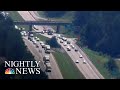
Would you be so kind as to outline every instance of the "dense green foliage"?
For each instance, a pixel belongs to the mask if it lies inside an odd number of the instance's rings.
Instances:
[[[14,28],[14,25],[12,19],[9,17],[5,18],[1,13],[0,15],[0,57],[4,57],[8,60],[13,60],[11,61],[18,60],[16,61],[21,60],[34,60],[34,58],[30,52],[28,51],[27,50],[27,49],[24,43],[20,34],[20,31]],[[39,75],[26,75],[28,76],[21,75],[21,79],[46,79],[47,77],[45,73],[41,70],[41,74]],[[0,75],[1,79],[12,79],[12,78],[14,79],[16,75],[7,75],[9,76],[4,75],[6,67],[5,69],[4,64],[3,62],[0,66],[0,73],[1,71]]]
[[[118,67],[114,60],[110,58],[108,62],[108,63],[105,64],[105,66],[113,77],[120,78],[120,72]]]
[[[89,46],[87,47],[93,49],[91,50],[102,51],[104,53],[108,54],[112,56],[116,56],[120,54],[120,39],[119,41],[120,35],[120,24],[119,26],[120,20],[120,12],[118,11],[78,11],[80,12],[76,12],[74,23],[75,25],[79,25],[79,27],[75,28],[74,33],[80,35],[80,39],[83,45]]]
[[[58,43],[56,37],[52,37],[51,39],[46,41],[51,47],[56,48],[60,48],[61,47]]]

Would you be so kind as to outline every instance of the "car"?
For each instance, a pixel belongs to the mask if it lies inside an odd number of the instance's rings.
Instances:
[[[33,29],[38,30],[38,28],[36,28],[36,25],[33,25]]]
[[[67,38],[63,37],[62,38],[63,41],[67,41]]]
[[[41,44],[42,48],[45,48],[45,44],[43,43]]]
[[[80,56],[78,57],[82,58],[84,57],[80,54]]]
[[[37,37],[33,37],[35,38],[36,41],[37,39]]]
[[[71,51],[71,49],[69,45],[67,47],[67,51]]]
[[[74,45],[72,44],[69,45],[74,49]]]
[[[60,43],[63,43],[63,40],[60,40]]]
[[[24,33],[22,32],[20,32],[23,37],[24,35]]]
[[[67,40],[67,44],[70,44],[71,42]]]
[[[24,33],[24,36],[27,36],[27,33]]]
[[[39,41],[40,45],[45,42],[41,41],[40,42]]]
[[[61,35],[59,34],[58,33],[57,38],[59,38],[60,40]]]
[[[35,35],[31,34],[30,33],[30,37],[33,37]]]
[[[86,64],[86,60],[84,58],[83,63]]]
[[[45,32],[46,31],[42,31],[41,34],[44,34]]]
[[[62,39],[63,37],[64,36],[60,35],[59,39]]]
[[[38,44],[36,44],[36,48],[39,48]]]
[[[79,51],[78,50],[75,46],[75,52]]]
[[[67,44],[67,42],[64,42],[64,46],[68,45]]]
[[[32,40],[34,45],[35,44],[37,43],[36,40],[32,39],[34,40]]]
[[[75,63],[79,63],[79,60],[76,60]]]
[[[37,39],[35,40],[39,41],[41,40],[37,37]]]
[[[64,41],[64,39],[65,37],[60,38]]]

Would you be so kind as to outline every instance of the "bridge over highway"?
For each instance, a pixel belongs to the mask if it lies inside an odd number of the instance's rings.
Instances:
[[[35,25],[48,25],[57,26],[57,32],[59,32],[61,24],[63,26],[71,25],[72,23],[73,22],[63,21],[58,21],[48,20],[50,21],[46,20],[48,21],[14,21],[14,24],[17,25],[29,25],[29,27],[30,29],[28,30],[32,31],[32,26]]]
[[[68,25],[72,24],[72,22],[62,21],[14,21],[14,24],[21,25]]]

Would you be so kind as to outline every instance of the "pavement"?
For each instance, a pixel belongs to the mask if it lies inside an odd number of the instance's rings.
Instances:
[[[39,47],[40,48],[36,48],[34,44],[33,45],[32,41],[30,41],[26,38],[28,37],[23,37],[23,39],[25,43],[25,44],[28,48],[34,57],[36,59],[34,60],[41,61],[40,64],[40,66],[41,70],[45,72],[46,68],[45,64],[44,63],[43,58],[45,55],[46,54],[44,50],[41,46],[39,42],[37,42],[37,44]],[[51,72],[46,72],[46,74],[47,74],[49,79],[63,79],[62,75],[55,60],[52,54],[50,54],[50,58],[51,68],[52,68]],[[42,52],[39,52],[40,51]]]
[[[77,52],[76,52],[72,49],[71,51],[67,51],[66,47],[64,46],[62,45],[64,44],[58,43],[60,44],[71,58],[78,68],[82,73],[85,77],[87,79],[104,79],[104,78],[99,72],[96,68],[92,63],[90,60],[80,47],[79,47],[74,43],[73,39],[70,39],[69,37],[69,39],[73,44],[76,48],[77,47],[79,51]],[[36,14],[31,13],[33,14],[31,15],[30,13],[32,12],[24,11],[18,11],[18,13],[22,16],[24,20],[33,20],[33,21],[37,19],[39,18],[36,18]],[[44,30],[43,29],[43,27],[41,26],[36,27],[40,29],[38,31]],[[49,36],[44,34],[44,36],[51,38],[53,36]],[[82,54],[83,58],[79,58],[79,54]],[[81,61],[79,63],[75,63],[76,59],[77,60]],[[83,64],[83,60],[87,61],[86,62],[86,64]],[[57,41],[59,42],[59,40]],[[47,29],[47,26],[46,27]]]

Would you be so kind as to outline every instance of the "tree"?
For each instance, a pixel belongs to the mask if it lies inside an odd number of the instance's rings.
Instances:
[[[75,17],[74,23],[75,27],[76,25],[80,26],[80,27],[76,29],[78,30],[74,29],[75,33],[79,33],[81,40],[80,38],[82,45],[87,46],[92,49],[96,51],[100,51],[101,53],[101,51],[106,54],[108,54],[112,56],[115,56],[120,55],[120,39],[119,41],[120,35],[120,24],[119,26],[120,20],[120,12],[118,11],[113,11],[115,12],[111,11],[78,11],[80,12],[76,12]]]
[[[116,78],[120,77],[120,72],[118,67],[115,62],[111,57],[108,62],[108,63],[105,64],[105,66],[111,74],[113,77],[118,77]]]
[[[18,60],[16,61],[21,60],[19,61],[24,60],[29,60],[31,61],[32,60],[33,62],[34,58],[30,52],[28,52],[26,47],[20,34],[20,31],[14,28],[14,25],[12,19],[9,17],[5,19],[5,17],[3,17],[0,13],[0,57],[4,57],[8,60],[10,61],[10,60],[14,61]],[[8,75],[10,76],[5,75],[7,76],[4,75],[5,71],[6,68],[4,68],[4,64],[1,64],[0,67],[0,77],[2,77],[4,79],[9,79],[13,78],[13,79],[15,78],[14,75]],[[46,74],[41,69],[41,73],[38,78],[38,76],[35,78],[43,79],[45,78],[46,79],[48,78]],[[33,77],[30,77],[27,79],[31,78]],[[23,78],[24,80],[24,77]]]
[[[60,48],[61,47],[58,43],[56,37],[55,36],[53,37],[49,40],[47,42],[51,47],[56,48]]]

